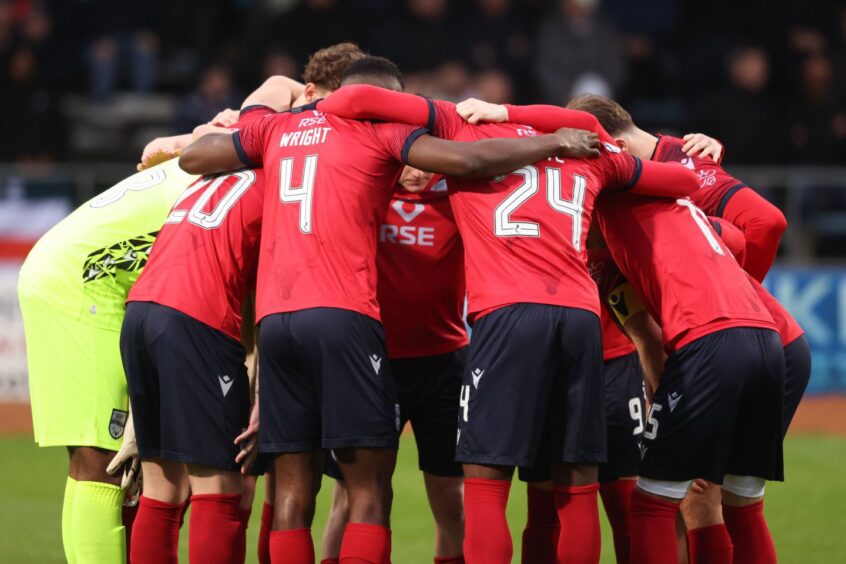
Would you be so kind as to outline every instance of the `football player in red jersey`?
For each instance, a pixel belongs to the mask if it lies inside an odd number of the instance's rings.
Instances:
[[[250,398],[241,333],[252,336],[253,313],[247,300],[255,285],[264,194],[264,172],[259,168],[201,179],[186,189],[175,204],[160,233],[146,270],[131,290],[120,343],[133,407],[139,453],[146,473],[140,511],[133,529],[132,562],[174,562],[182,510],[190,489],[191,515],[189,554],[192,561],[243,562],[245,554],[245,527],[248,513],[241,514],[242,482],[240,460],[254,452],[239,452],[239,444],[251,436],[242,432],[249,420]],[[305,86],[283,77],[273,77],[245,100],[236,128],[244,127],[260,118],[289,108],[291,103],[304,103],[337,87],[344,67],[364,54],[354,44],[341,44],[314,53],[304,75],[308,82]]]
[[[670,355],[654,396],[654,401],[644,434],[640,475],[633,500],[632,562],[676,562],[675,517],[680,503],[696,477],[723,484],[727,505],[751,505],[761,500],[765,479],[783,480],[781,432],[784,359],[772,319],[741,269],[716,236],[703,212],[685,198],[676,201],[641,199],[622,194],[609,194],[597,201],[597,221],[615,261],[663,330],[664,347]],[[692,562],[700,561],[708,555],[731,558],[732,542],[722,518],[719,490],[712,487],[717,493],[686,501],[682,511],[687,527]],[[553,107],[528,107],[520,110],[506,106],[506,114],[544,130],[569,122],[567,110]]]
[[[698,173],[701,188],[690,199],[709,216],[723,218],[741,229],[746,239],[747,245],[743,266],[757,281],[762,281],[772,265],[776,255],[781,237],[788,224],[782,212],[746,184],[727,173],[720,164],[721,158],[714,160],[685,153],[686,140],[666,135],[653,135],[637,127],[628,112],[618,104],[602,96],[589,95],[576,98],[569,103],[568,108],[590,111],[623,149],[638,157],[663,162],[679,162]]]
[[[440,176],[405,167],[379,232],[377,296],[385,329],[389,362],[397,385],[402,423],[409,421],[414,432],[419,462],[436,527],[435,563],[454,564],[463,562],[462,543],[464,534],[462,466],[454,461],[459,389],[466,359],[468,339],[463,317],[465,295],[463,246],[450,206],[446,183]],[[342,477],[330,459],[326,473],[336,478],[332,509],[323,538],[324,563],[336,562],[346,518],[347,499]]]
[[[584,244],[594,200],[601,189],[630,189],[635,192],[681,196],[695,189],[694,175],[682,167],[653,167],[622,156],[616,145],[606,143],[600,160],[549,160],[518,169],[511,174],[483,180],[449,179],[450,199],[464,243],[468,297],[468,319],[476,325],[461,393],[457,459],[465,464],[465,557],[470,561],[498,563],[511,561],[512,550],[505,512],[514,467],[550,468],[555,486],[556,510],[562,523],[558,545],[559,560],[596,561],[599,556],[599,527],[596,500],[597,464],[606,460],[603,384],[600,376],[601,352],[597,291],[585,267]],[[532,128],[514,124],[469,125],[458,115],[453,104],[362,86],[344,88],[318,105],[321,109],[363,119],[382,119],[429,125],[438,136],[467,142],[496,136],[531,137],[537,134]],[[597,123],[590,115],[572,111],[568,126]]]
[[[315,558],[310,531],[323,461],[323,449],[332,449],[340,465],[348,491],[350,514],[339,557],[386,563],[390,557],[390,480],[395,464],[400,418],[395,389],[385,352],[376,293],[376,245],[378,222],[383,218],[403,162],[453,175],[496,175],[537,160],[562,155],[575,134],[584,155],[595,152],[590,134],[566,132],[522,139],[490,139],[474,143],[452,143],[428,136],[423,129],[387,123],[367,123],[325,115],[312,105],[267,117],[231,135],[207,135],[186,149],[179,160],[184,169],[205,174],[263,164],[271,186],[280,188],[266,193],[257,289],[257,318],[261,321],[260,451],[276,454],[276,507],[270,551],[274,562],[308,562]],[[369,82],[401,90],[401,75],[391,61],[370,56],[349,66],[344,77],[347,83]]]

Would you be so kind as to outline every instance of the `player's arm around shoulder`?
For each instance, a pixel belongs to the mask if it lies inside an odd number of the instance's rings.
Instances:
[[[422,135],[413,142],[407,154],[407,164],[419,169],[451,176],[486,177],[509,173],[523,166],[552,157],[560,157],[578,155],[584,159],[599,156],[599,142],[596,135],[590,132],[567,129],[563,129],[551,134],[517,138],[493,138],[470,142],[449,141],[428,135]]]

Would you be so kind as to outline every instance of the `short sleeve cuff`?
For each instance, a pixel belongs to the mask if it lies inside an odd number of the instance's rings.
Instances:
[[[401,153],[401,158],[403,163],[408,164],[408,154],[414,142],[421,136],[429,133],[429,130],[425,128],[418,128],[413,131],[406,139],[403,145]]]
[[[252,161],[247,154],[243,147],[241,140],[240,131],[236,131],[233,135],[233,139],[236,151],[240,159],[247,167],[252,168],[257,168],[261,166],[261,165]]]

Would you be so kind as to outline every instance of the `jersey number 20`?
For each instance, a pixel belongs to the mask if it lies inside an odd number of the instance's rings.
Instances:
[[[181,223],[187,216],[188,222],[205,229],[214,229],[221,226],[227,214],[253,184],[256,178],[256,173],[248,169],[227,175],[223,175],[212,179],[202,180],[185,190],[180,196],[166,220],[165,223]],[[213,196],[224,183],[231,179],[235,179],[234,183],[210,212],[203,211]],[[182,203],[200,190],[204,190],[190,209],[178,209]]]
[[[540,227],[538,223],[512,220],[510,216],[539,191],[539,172],[536,166],[527,166],[510,173],[523,177],[523,183],[498,205],[494,212],[495,225],[494,229],[496,237],[540,237]],[[561,169],[550,167],[545,169],[546,183],[546,199],[552,209],[572,217],[572,244],[577,251],[581,251],[582,225],[583,209],[586,191],[586,178],[580,175],[573,175],[573,196],[569,201],[563,198],[561,183]]]

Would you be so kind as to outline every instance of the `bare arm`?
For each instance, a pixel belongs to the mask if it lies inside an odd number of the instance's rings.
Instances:
[[[586,132],[567,129],[552,134],[533,137],[505,139],[487,139],[474,142],[459,142],[443,140],[429,135],[423,135],[413,142],[407,156],[407,164],[418,169],[452,176],[483,177],[509,173],[523,166],[548,158],[572,153],[577,147],[587,156],[599,155],[597,136]]]
[[[183,150],[178,163],[182,169],[191,174],[205,175],[242,169],[246,166],[235,146],[233,134],[219,133],[210,133],[199,138]]]
[[[289,109],[293,103],[304,91],[304,85],[294,80],[284,76],[273,76],[268,79],[245,99],[241,107],[242,109],[250,106],[261,105],[269,107],[277,111],[283,111]]]
[[[659,326],[645,309],[629,317],[624,326],[624,330],[631,339],[635,343],[644,373],[647,398],[651,401],[658,386],[667,356],[662,343],[662,332]]]

